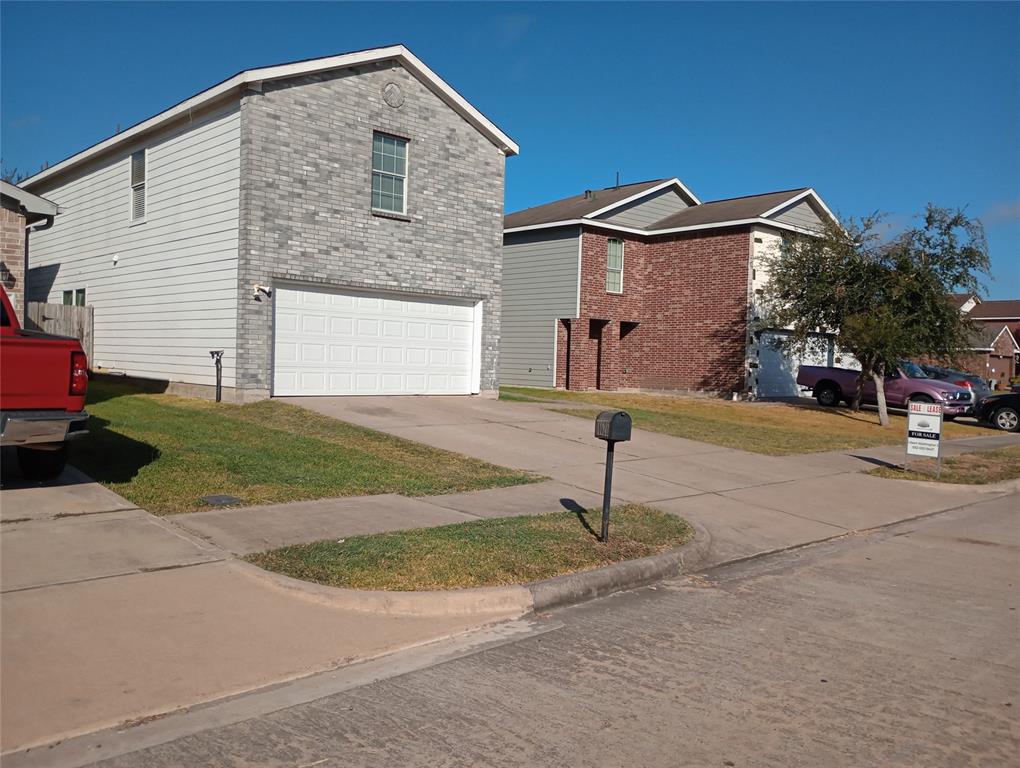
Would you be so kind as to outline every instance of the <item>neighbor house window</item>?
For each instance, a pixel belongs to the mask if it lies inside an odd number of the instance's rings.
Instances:
[[[136,222],[144,220],[146,211],[146,150],[142,149],[133,153],[130,158],[131,208],[131,221]]]
[[[623,279],[624,245],[622,240],[610,238],[607,242],[607,264],[606,291],[610,293],[623,293]]]
[[[78,288],[80,289],[68,290],[64,290],[62,295],[63,305],[69,305],[84,306],[86,302],[86,288]]]
[[[372,208],[376,210],[402,214],[406,212],[407,150],[408,140],[380,133],[373,133],[372,173]]]

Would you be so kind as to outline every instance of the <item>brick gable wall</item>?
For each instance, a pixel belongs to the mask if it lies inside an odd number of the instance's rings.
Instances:
[[[605,292],[607,240],[611,235],[593,229],[582,234],[581,317],[572,321],[569,333],[565,322],[560,324],[557,347],[557,386],[567,386],[568,345],[570,389],[606,389],[629,388],[699,390],[721,392],[742,391],[745,386],[745,361],[747,338],[747,309],[750,232],[746,227],[703,233],[690,233],[647,239],[624,237],[624,292],[618,295]],[[626,323],[638,323],[628,330]]]

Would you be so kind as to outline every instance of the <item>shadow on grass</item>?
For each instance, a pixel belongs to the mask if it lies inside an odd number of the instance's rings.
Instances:
[[[125,396],[141,394],[160,394],[166,391],[168,386],[166,382],[92,373],[90,377],[89,386],[86,399],[86,406]]]
[[[595,531],[590,525],[585,517],[586,509],[574,500],[566,498],[560,498],[560,504],[568,511],[573,512],[578,519],[584,529],[593,537],[598,541],[600,533]]]
[[[110,421],[92,415],[89,420],[89,435],[73,443],[69,462],[96,481],[103,483],[126,483],[135,477],[141,469],[159,459],[161,454],[158,448],[147,443],[136,440],[109,429]]]

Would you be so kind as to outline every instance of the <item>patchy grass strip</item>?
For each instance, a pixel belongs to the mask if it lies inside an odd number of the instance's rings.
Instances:
[[[940,478],[936,479],[936,461],[931,459],[912,460],[908,470],[891,467],[880,467],[869,471],[868,474],[891,479],[934,481],[945,483],[964,484],[987,484],[1020,478],[1020,446],[1011,446],[1006,448],[989,451],[972,452],[943,460]]]
[[[292,546],[247,556],[246,560],[266,569],[300,579],[336,587],[401,591],[411,591],[521,584],[659,553],[686,543],[693,537],[693,529],[685,520],[645,506],[629,505],[612,508],[608,545],[596,540],[601,524],[601,510],[592,510],[484,520],[391,533],[362,536]]]
[[[702,397],[603,392],[572,392],[561,390],[515,387],[505,387],[500,390],[501,399],[559,404],[591,404],[592,408],[549,408],[554,411],[592,420],[601,408],[620,408],[630,413],[636,427],[697,441],[769,455],[786,455],[835,450],[844,450],[902,442],[905,438],[905,417],[890,413],[891,425],[884,428],[879,425],[877,414],[868,411],[856,413],[844,408],[824,408],[810,404],[733,402]],[[943,427],[946,438],[973,436],[983,432],[979,426],[947,422]]]
[[[239,405],[142,392],[118,383],[94,381],[89,388],[90,435],[72,444],[71,462],[82,471],[140,507],[161,515],[207,509],[199,498],[215,494],[236,496],[246,505],[397,492],[409,496],[451,493],[529,483],[542,479],[537,475],[508,469],[326,417],[276,400]]]

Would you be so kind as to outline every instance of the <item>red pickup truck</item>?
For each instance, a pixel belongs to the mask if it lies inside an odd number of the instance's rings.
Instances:
[[[67,441],[86,434],[88,414],[84,410],[88,379],[86,354],[76,338],[51,335],[22,329],[5,291],[0,286],[0,446],[16,446],[22,474],[28,480],[44,480],[59,476],[67,461]]]

